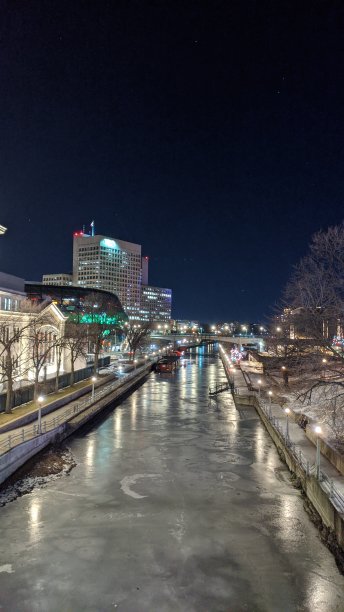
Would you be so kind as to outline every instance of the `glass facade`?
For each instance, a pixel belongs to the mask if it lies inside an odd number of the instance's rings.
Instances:
[[[152,321],[168,321],[171,319],[172,293],[171,289],[155,287],[147,285],[142,285],[141,299],[140,318],[141,320]]]
[[[91,287],[115,293],[119,298],[129,318],[137,319],[140,313],[141,267],[141,246],[136,244],[99,236],[85,236],[74,237],[73,273],[74,283],[82,287]]]

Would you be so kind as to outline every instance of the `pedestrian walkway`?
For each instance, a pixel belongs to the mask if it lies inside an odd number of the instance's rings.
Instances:
[[[252,386],[256,391],[252,393],[261,398],[260,402],[270,420],[277,428],[286,440],[289,440],[288,445],[295,449],[296,455],[301,452],[306,461],[313,470],[316,462],[316,447],[306,435],[303,429],[293,420],[287,414],[284,408],[274,401],[274,395],[269,396],[269,385],[265,376],[260,373],[255,372],[251,365],[241,362],[241,369],[246,372]],[[320,469],[323,474],[324,479],[332,481],[335,488],[343,499],[343,512],[344,510],[344,477],[332,464],[324,455],[321,455],[320,462]],[[258,380],[262,381],[258,384]]]
[[[38,412],[38,406],[36,401],[31,401],[25,404],[22,404],[12,409],[11,413],[8,414],[4,412],[0,413],[0,433],[3,427],[11,423],[15,423],[15,421],[19,421],[23,416]],[[70,395],[81,389],[90,389],[92,385],[91,378],[88,378],[75,384],[72,386],[63,388],[57,392],[47,395],[41,405],[42,409],[63,398],[67,398]],[[102,383],[105,381],[105,377],[101,379]]]
[[[39,415],[39,410],[37,406],[26,414],[37,413],[37,417],[27,424],[23,424],[23,418],[14,417],[13,422],[13,428],[9,431],[0,428],[0,455],[28,440],[54,429],[60,425],[68,421],[98,402],[102,398],[119,388],[127,382],[132,379],[136,372],[140,373],[143,369],[148,367],[145,363],[141,366],[133,369],[119,378],[112,374],[103,378],[99,382],[98,386],[93,393],[93,383],[85,385],[86,393],[81,397],[75,398],[65,403],[49,413]],[[64,396],[68,398],[68,393]],[[74,394],[75,389],[71,390]]]

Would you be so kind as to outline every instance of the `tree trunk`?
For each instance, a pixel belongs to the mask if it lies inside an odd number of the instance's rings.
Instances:
[[[71,360],[71,365],[70,382],[70,386],[73,386],[74,384],[74,362],[75,361]]]
[[[94,374],[97,374],[98,369],[99,357],[99,352],[100,350],[97,346],[95,350],[94,367]]]
[[[38,397],[39,393],[39,371],[37,368],[35,372],[34,389],[34,400],[36,401]]]
[[[56,365],[57,369],[56,371],[55,386],[55,391],[58,392],[59,388],[59,377],[61,368],[62,356],[63,352],[63,348],[62,346],[58,346],[57,349],[57,361]]]
[[[12,377],[9,377],[7,385],[6,405],[5,410],[6,414],[11,413],[13,402],[13,384]]]

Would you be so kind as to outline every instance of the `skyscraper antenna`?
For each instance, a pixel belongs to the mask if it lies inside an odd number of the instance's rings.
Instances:
[[[90,225],[91,229],[91,232],[92,238],[95,234],[95,224],[93,219]]]

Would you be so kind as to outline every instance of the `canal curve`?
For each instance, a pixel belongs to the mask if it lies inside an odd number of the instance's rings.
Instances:
[[[0,609],[28,612],[73,611],[167,612],[172,611],[342,612],[344,608],[344,579],[304,509],[300,492],[291,485],[287,468],[281,463],[276,450],[252,407],[236,409],[228,391],[217,399],[209,399],[207,388],[225,380],[219,358],[204,347],[195,352],[175,374],[151,375],[145,383],[103,419],[67,442],[77,464],[69,475],[50,482],[0,509],[1,532],[0,551]]]

